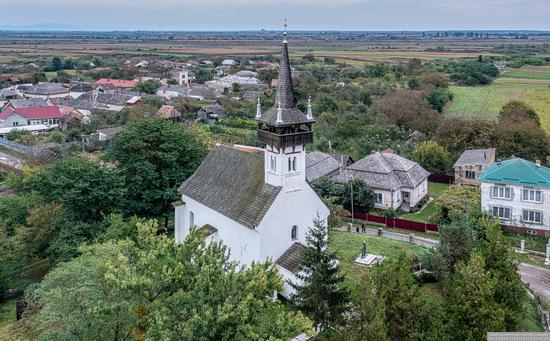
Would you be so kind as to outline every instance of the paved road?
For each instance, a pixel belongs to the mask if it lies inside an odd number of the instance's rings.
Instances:
[[[0,163],[1,163],[10,167],[21,170],[22,169],[24,164],[23,161],[11,155],[1,152],[0,153]]]
[[[550,270],[543,268],[523,263],[518,264],[518,273],[520,274],[522,281],[530,284],[530,288],[534,291],[545,296],[550,300]]]

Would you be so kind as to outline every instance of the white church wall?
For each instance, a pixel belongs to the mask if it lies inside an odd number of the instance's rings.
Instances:
[[[318,211],[320,216],[326,223],[329,214],[329,210],[322,201],[308,184],[304,183],[301,190],[293,191],[287,191],[283,188],[263,219],[258,228],[260,235],[260,261],[270,258],[275,261],[295,242],[306,245],[306,233],[309,228],[313,227],[313,221]],[[291,231],[294,224],[298,227],[296,240],[291,240]]]
[[[253,261],[259,260],[259,235],[258,231],[248,228],[211,209],[187,196],[183,195],[181,200],[186,203],[185,208],[180,213],[176,208],[176,235],[180,243],[189,233],[191,211],[193,213],[194,225],[198,227],[209,224],[219,230],[214,236],[213,240],[220,240],[229,248],[230,254],[230,259],[237,261],[242,265],[248,265]]]

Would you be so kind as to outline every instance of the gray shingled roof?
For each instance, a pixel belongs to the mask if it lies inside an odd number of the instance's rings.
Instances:
[[[459,158],[455,163],[453,167],[461,166],[466,165],[482,165],[490,163],[494,160],[494,157],[496,150],[495,148],[488,148],[486,149],[481,149],[467,150],[463,152]]]
[[[9,101],[9,102],[14,109],[28,108],[49,106],[48,102],[45,100],[41,98],[32,98],[28,99],[13,99]]]
[[[321,178],[331,174],[335,172],[339,169],[341,165],[332,155],[316,151],[306,153],[306,178],[309,183],[311,183]]]
[[[205,230],[207,232],[207,236],[209,236],[217,232],[219,230],[213,226],[209,224],[205,224],[198,230]]]
[[[428,177],[430,173],[416,163],[393,153],[383,153],[377,152],[369,155],[345,168],[345,171],[340,174],[333,177],[334,181],[347,181],[351,178],[362,180],[371,187],[391,191],[404,187],[409,188],[414,188]]]
[[[51,95],[58,94],[69,93],[69,90],[58,83],[40,83],[38,84],[33,86],[26,90],[26,93],[30,94],[45,95]]]
[[[228,146],[217,145],[208,155],[193,175],[181,184],[179,189],[180,193],[193,199],[227,217],[251,229],[255,228],[259,224],[279,193],[281,188],[265,183],[264,178],[264,155],[257,154],[236,149]]]
[[[302,252],[306,249],[306,246],[297,242],[295,242],[277,259],[275,263],[292,273],[297,273],[300,269],[301,260],[302,256]]]
[[[315,120],[308,120],[305,114],[296,107],[296,100],[294,96],[290,64],[288,53],[288,45],[285,41],[282,47],[282,51],[276,97],[274,106],[264,113],[257,120],[264,123],[275,126],[282,126],[299,124],[304,123],[313,123]],[[282,110],[282,123],[277,121],[277,114],[279,102]]]

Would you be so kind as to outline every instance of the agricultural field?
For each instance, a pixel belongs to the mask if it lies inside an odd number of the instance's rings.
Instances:
[[[522,100],[531,105],[539,115],[541,120],[541,124],[546,131],[550,133],[550,66],[529,66],[516,69],[512,69],[505,72],[490,85],[477,87],[451,86],[451,90],[454,95],[453,103],[447,108],[447,114],[467,117],[471,117],[491,119],[496,119],[501,107],[509,101],[515,99]]]

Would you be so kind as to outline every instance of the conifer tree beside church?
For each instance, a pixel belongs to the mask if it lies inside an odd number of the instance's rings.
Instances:
[[[348,292],[342,286],[344,278],[339,273],[339,265],[336,255],[328,250],[328,229],[325,223],[317,216],[313,221],[315,226],[310,229],[306,235],[307,247],[302,251],[300,269],[296,276],[303,283],[299,284],[291,284],[296,291],[292,298],[295,305],[312,319],[316,328],[322,331],[336,330],[343,322],[342,315],[348,306],[349,298]]]

